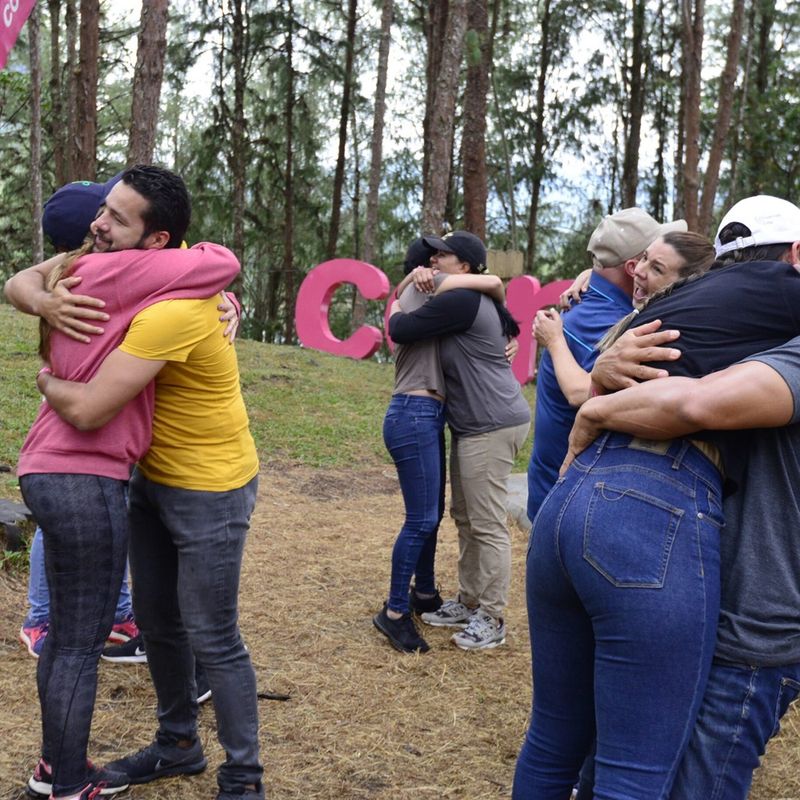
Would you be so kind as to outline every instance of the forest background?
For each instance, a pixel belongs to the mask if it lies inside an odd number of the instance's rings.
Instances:
[[[544,280],[572,275],[585,264],[585,241],[602,215],[637,204],[660,219],[686,217],[691,228],[709,234],[725,209],[742,196],[765,192],[796,201],[800,162],[800,54],[798,50],[799,4],[781,0],[443,0],[172,0],[142,1],[48,0],[37,3],[0,79],[0,236],[4,245],[0,279],[38,260],[44,251],[39,223],[42,199],[71,179],[106,180],[131,162],[158,162],[185,176],[195,203],[190,239],[222,241],[241,257],[245,336],[273,343],[294,343],[294,301],[307,270],[331,257],[355,257],[380,266],[396,281],[407,242],[419,234],[466,228],[486,238],[491,248],[522,250],[525,272]],[[332,327],[341,336],[367,318],[380,324],[382,308],[342,288],[331,309]]]

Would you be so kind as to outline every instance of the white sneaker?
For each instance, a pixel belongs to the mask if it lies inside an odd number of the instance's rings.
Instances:
[[[450,599],[445,601],[438,610],[421,614],[421,618],[424,623],[432,626],[441,627],[448,627],[465,628],[474,611],[459,601]]]
[[[488,649],[496,647],[505,643],[505,625],[502,618],[496,620],[483,610],[478,609],[471,617],[465,629],[451,636],[451,641],[461,649],[468,650]]]

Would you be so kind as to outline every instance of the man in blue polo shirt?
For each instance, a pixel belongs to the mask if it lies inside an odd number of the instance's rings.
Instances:
[[[629,208],[605,217],[592,234],[587,249],[592,258],[592,273],[588,290],[579,304],[563,317],[563,330],[572,355],[583,369],[590,372],[598,354],[595,345],[609,328],[632,310],[633,272],[644,251],[656,238],[670,231],[687,231],[684,219],[661,225],[642,209]],[[533,450],[528,469],[528,496],[527,515],[532,522],[542,502],[558,477],[558,471],[567,451],[569,433],[577,410],[570,406],[558,385],[550,352],[544,352],[538,369]]]

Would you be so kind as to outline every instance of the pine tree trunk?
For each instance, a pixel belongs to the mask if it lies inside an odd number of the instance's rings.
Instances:
[[[738,115],[737,124],[734,128],[730,146],[730,167],[729,190],[725,205],[730,208],[739,196],[738,186],[739,180],[739,167],[742,144],[745,138],[745,121],[747,117],[747,101],[749,90],[753,51],[752,31],[755,23],[755,7],[751,5],[747,18],[747,25],[746,34],[742,34],[747,42],[744,62],[742,83],[739,92]]]
[[[150,164],[153,158],[159,114],[159,104],[166,52],[166,37],[169,0],[143,0],[142,5],[136,64],[134,76],[130,127],[127,158],[129,164]]]
[[[63,184],[77,179],[78,117],[78,82],[79,78],[78,69],[78,17],[76,5],[77,0],[67,0],[66,4],[65,19],[67,34],[67,81],[64,112],[66,119],[66,144],[64,152],[64,171]]]
[[[631,65],[629,74],[628,123],[623,164],[622,187],[622,207],[631,207],[636,205],[636,195],[638,184],[638,174],[639,152],[641,145],[641,123],[644,105],[645,87],[644,55],[645,51],[645,0],[633,0],[633,20]]]
[[[386,90],[391,29],[394,7],[393,0],[383,0],[379,40],[377,72],[371,140],[371,150],[366,203],[366,211],[363,241],[363,260],[374,265],[376,254],[376,240],[379,212],[379,192],[382,169],[383,136],[386,106]],[[353,306],[353,330],[362,325],[366,317],[366,303],[361,295],[356,293]]]
[[[545,94],[552,55],[550,36],[550,27],[552,16],[551,0],[544,0],[542,12],[540,48],[536,100],[536,114],[534,122],[534,137],[531,190],[531,197],[528,220],[527,248],[525,258],[525,271],[533,274],[536,261],[538,215],[541,187],[545,169],[544,156],[545,143],[544,138]]]
[[[42,143],[41,84],[42,80],[40,54],[40,14],[38,5],[34,5],[28,18],[29,56],[31,91],[30,167],[31,206],[32,214],[32,239],[31,239],[33,263],[43,262],[43,234],[41,224],[43,200],[42,193],[41,160]]]
[[[80,0],[80,49],[77,82],[77,125],[75,161],[75,170],[82,180],[96,180],[96,150],[98,61],[99,57],[99,17],[100,13],[99,0]]]
[[[295,99],[294,94],[293,39],[293,0],[287,0],[288,13],[287,18],[286,51],[287,73],[285,107],[284,113],[285,119],[286,149],[284,192],[284,242],[283,265],[284,287],[284,342],[291,345],[294,341],[295,277],[293,255],[294,196],[293,177],[293,123]]]
[[[233,0],[231,7],[233,18],[233,26],[231,55],[234,72],[234,103],[229,166],[233,182],[232,189],[233,251],[239,259],[242,269],[231,285],[232,290],[241,296],[245,263],[245,241],[244,232],[246,169],[249,162],[246,135],[246,123],[244,105],[245,79],[245,65],[248,55],[243,5],[243,0]]]
[[[393,0],[383,0],[378,56],[377,75],[374,103],[374,110],[371,140],[371,154],[366,205],[366,213],[363,249],[363,258],[368,263],[374,263],[376,252],[376,239],[379,211],[379,192],[382,169],[383,136],[386,106],[386,88],[391,37],[390,38],[394,7]]]
[[[728,99],[733,97],[733,91],[736,79],[741,41],[745,0],[735,0],[731,16],[730,29],[727,41],[727,50],[726,63],[720,79],[719,99],[725,98],[724,102],[718,103],[714,130],[705,174],[697,228],[699,232],[709,235],[722,158],[732,119],[733,105]]]
[[[468,65],[464,105],[463,139],[464,227],[482,239],[486,239],[486,210],[488,190],[485,135],[486,130],[487,99],[489,84],[489,32],[487,0],[468,0],[468,24],[471,39],[473,31],[476,39],[468,53]]]
[[[429,166],[423,189],[422,227],[424,231],[439,234],[443,229],[449,187],[456,100],[467,20],[466,0],[452,0],[449,6],[440,67],[435,83],[431,108],[429,136],[430,150]]]
[[[435,91],[440,70],[448,16],[449,0],[428,0],[428,14],[423,16],[423,27],[427,47],[425,113],[423,121],[423,161],[422,174],[423,196],[423,208],[426,203],[426,194],[428,190],[432,146],[431,133],[434,115],[434,101]]]
[[[334,178],[331,219],[327,247],[327,259],[335,258],[338,241],[344,178],[347,131],[352,90],[355,35],[357,16],[357,0],[349,0],[348,5],[345,66],[343,82],[343,89],[340,115],[339,136],[337,158]]]
[[[699,153],[701,84],[702,53],[704,29],[704,0],[682,0],[683,47],[685,55],[683,81],[686,89],[684,115],[685,143],[683,169],[683,215],[686,220],[689,230],[696,231],[698,224]]]
[[[61,0],[48,0],[48,7],[50,27],[50,73],[49,86],[51,110],[48,133],[53,149],[53,162],[56,186],[59,187],[67,181],[64,155],[66,139],[63,115],[62,88],[61,71],[62,67],[60,47],[60,16]]]

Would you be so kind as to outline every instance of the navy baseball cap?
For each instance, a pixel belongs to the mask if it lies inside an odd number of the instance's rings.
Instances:
[[[42,227],[45,234],[56,249],[69,251],[80,247],[89,232],[89,227],[113,186],[120,180],[122,173],[104,183],[99,183],[88,181],[78,181],[67,184],[56,191],[45,203],[42,219]]]
[[[466,231],[453,231],[442,238],[427,236],[423,238],[424,243],[438,251],[455,254],[463,262],[467,262],[475,272],[481,273],[486,271],[487,252],[484,244],[478,236]]]
[[[426,244],[422,238],[417,238],[409,245],[404,262],[404,274],[407,275],[418,266],[430,267],[430,258],[436,251],[436,249]]]

